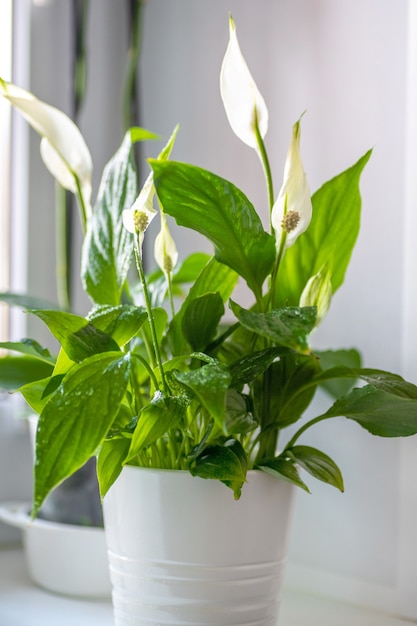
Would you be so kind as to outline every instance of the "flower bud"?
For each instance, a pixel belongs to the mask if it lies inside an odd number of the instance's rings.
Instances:
[[[255,129],[257,123],[261,138],[265,137],[268,127],[268,111],[264,100],[249,70],[245,60],[241,52],[237,37],[235,24],[231,16],[229,22],[229,43],[222,64],[220,76],[220,91],[228,120],[233,131],[244,143],[253,148],[258,149],[258,144]]]
[[[281,239],[282,232],[286,233],[285,248],[290,247],[296,240],[298,236],[306,230],[310,223],[312,215],[312,206],[308,181],[304,171],[300,153],[300,119],[293,126],[291,140],[285,164],[283,184],[272,210],[271,217],[272,225],[276,233],[278,245]]]
[[[161,211],[161,229],[156,238],[154,245],[154,256],[157,263],[166,276],[171,273],[175,266],[178,260],[178,252],[174,241],[168,228],[167,222],[164,214]]]
[[[300,299],[300,307],[311,306],[315,306],[317,309],[316,325],[317,327],[327,314],[330,306],[332,295],[331,277],[329,271],[322,267],[320,271],[308,280],[302,293]]]

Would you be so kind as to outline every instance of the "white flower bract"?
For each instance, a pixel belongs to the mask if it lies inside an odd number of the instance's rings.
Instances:
[[[258,149],[258,144],[255,129],[256,120],[261,137],[265,137],[268,127],[268,111],[264,100],[251,74],[240,48],[233,19],[230,16],[229,25],[229,43],[223,61],[220,74],[220,92],[228,120],[233,131],[243,142],[254,149]]]
[[[129,232],[134,233],[138,232],[143,235],[143,234],[150,223],[155,216],[157,212],[153,207],[153,201],[155,193],[155,189],[153,181],[153,172],[150,172],[137,198],[131,208],[124,210],[122,214],[123,225]],[[137,216],[142,213],[144,219],[142,221],[143,226],[138,229],[138,223]]]
[[[155,240],[154,247],[154,256],[157,263],[161,269],[165,274],[171,273],[175,266],[178,260],[178,252],[174,241],[169,230],[165,216],[161,211],[161,229]]]
[[[307,282],[300,297],[300,307],[315,306],[317,309],[316,325],[317,327],[326,315],[330,307],[332,296],[331,276],[329,271],[324,266],[319,272],[311,277]]]
[[[47,168],[57,181],[65,188],[74,193],[78,193],[77,178],[82,193],[84,202],[89,211],[91,199],[92,159],[84,138],[75,123],[63,112],[37,98],[30,92],[0,79],[0,92],[23,116],[33,128],[42,138],[40,150],[42,158]]]
[[[310,223],[312,215],[312,205],[309,184],[302,164],[300,152],[300,119],[293,126],[291,140],[285,164],[283,183],[271,213],[271,222],[276,234],[278,246],[284,230],[286,234],[285,247],[287,248],[294,244],[299,235],[307,229]]]

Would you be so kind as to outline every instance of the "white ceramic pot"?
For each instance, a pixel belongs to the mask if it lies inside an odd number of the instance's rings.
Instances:
[[[187,472],[155,470],[126,466],[104,500],[104,519],[112,585],[115,626],[192,626],[277,626],[280,591],[287,554],[288,535],[292,515],[295,487],[260,471],[250,471],[240,500],[234,501],[232,491],[217,481],[194,478]]]
[[[40,519],[30,520],[30,505],[18,503],[1,503],[0,508],[0,520],[22,529],[25,554],[30,577],[38,585],[48,590],[65,595],[94,598],[110,597],[111,589],[103,528],[85,527],[53,522]]]

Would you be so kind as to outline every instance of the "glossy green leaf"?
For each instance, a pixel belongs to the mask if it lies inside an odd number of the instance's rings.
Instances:
[[[235,287],[238,277],[236,273],[228,267],[218,262],[215,258],[211,258],[208,264],[204,266],[191,288],[180,309],[173,318],[170,324],[167,337],[168,343],[173,354],[178,355],[183,354],[188,351],[188,346],[183,333],[183,318],[186,311],[192,302],[208,293],[218,293],[224,303],[229,298]]]
[[[103,498],[122,471],[124,462],[127,457],[130,445],[130,439],[122,437],[109,440],[105,440],[101,445],[97,460],[97,473],[101,498]]]
[[[122,221],[122,211],[132,207],[138,193],[136,169],[132,152],[132,145],[134,138],[129,130],[125,136],[121,146],[104,170],[96,204],[91,217],[87,225],[87,230],[83,245],[81,274],[85,290],[94,302],[99,304],[116,305],[120,304],[121,293],[131,264],[133,252],[133,237],[124,227]]]
[[[49,377],[37,380],[35,380],[24,385],[18,389],[28,404],[36,414],[40,414],[49,398],[45,390],[50,386],[52,381],[56,378],[59,384],[63,377],[60,375],[56,377]]]
[[[47,363],[54,364],[56,359],[52,357],[48,349],[44,348],[36,341],[32,339],[27,338],[20,341],[16,342],[5,341],[7,342],[0,342],[0,348],[27,355],[35,357],[46,362]]]
[[[286,480],[310,493],[308,486],[304,483],[300,477],[296,467],[293,461],[284,457],[280,456],[275,458],[263,461],[258,464],[256,468],[274,476]]]
[[[285,348],[277,347],[272,347],[264,350],[252,353],[232,363],[230,367],[230,371],[232,376],[232,386],[238,387],[242,385],[253,381],[267,370],[270,365],[281,355],[285,354],[289,351]]]
[[[309,346],[308,339],[309,335],[315,326],[316,315],[316,311],[315,307],[283,307],[279,309],[275,309],[267,313],[260,313],[247,310],[243,308],[235,302],[230,301],[230,305],[233,312],[241,324],[247,329],[263,337],[267,338],[276,344],[285,347],[304,353],[309,352]]]
[[[320,371],[320,365],[315,356],[301,356],[297,354],[284,355],[275,363],[271,366],[270,381],[270,412],[277,424],[282,428],[290,425],[299,420],[312,401],[316,391],[316,385],[310,385]],[[261,388],[260,393],[264,393]]]
[[[76,362],[79,362],[88,357],[98,353],[118,350],[119,346],[111,337],[91,324],[84,318],[71,313],[59,311],[35,310],[31,312],[45,322],[52,333],[60,343],[70,359]]]
[[[409,436],[417,433],[417,400],[415,396],[404,395],[404,389],[400,387],[395,390],[399,393],[393,393],[371,385],[367,385],[361,388],[354,389],[347,395],[336,401],[333,405],[322,417],[329,417],[344,416],[355,421],[372,434],[387,437],[394,437]],[[406,389],[406,394],[410,390]]]
[[[397,374],[381,370],[369,368],[352,368],[341,366],[326,370],[315,377],[315,384],[336,379],[360,379],[380,390],[396,396],[400,396],[406,398],[417,399],[417,386],[407,381]]]
[[[343,492],[344,490],[343,478],[339,468],[331,458],[327,455],[313,447],[299,445],[293,447],[286,451],[294,459],[297,464],[309,473],[315,478],[321,481],[331,485]]]
[[[228,389],[226,395],[226,405],[225,409],[226,417],[226,429],[228,433],[232,435],[245,434],[254,430],[259,425],[252,413],[248,401],[248,397],[240,393],[234,389]]]
[[[171,429],[176,427],[180,424],[184,417],[188,402],[186,401],[185,397],[165,396],[161,393],[157,392],[151,402],[144,407],[141,412],[135,429],[133,435],[127,459],[129,461],[144,448],[151,445]]]
[[[225,420],[225,401],[226,393],[231,381],[231,376],[227,368],[220,363],[212,362],[197,369],[175,373],[175,378],[193,392],[200,402],[207,410],[221,429],[226,433]]]
[[[151,160],[156,190],[165,212],[174,217],[178,224],[192,229],[204,235],[214,244],[216,258],[236,271],[246,282],[258,299],[261,295],[261,287],[266,277],[271,271],[276,255],[274,238],[263,230],[262,223],[253,206],[244,194],[230,182],[198,167],[176,162],[160,162]]]
[[[137,307],[133,305],[120,305],[118,306],[97,306],[88,316],[88,320],[97,328],[113,338],[119,346],[123,346],[138,333],[143,324],[147,319],[147,313],[145,307]]]
[[[220,294],[218,292],[206,294],[188,302],[188,305],[184,312],[182,322],[182,328],[184,336],[193,350],[204,350],[209,344],[214,337],[217,331],[218,325],[224,313],[224,305]]]
[[[215,479],[220,480],[233,490],[236,500],[240,497],[242,487],[246,479],[247,463],[246,454],[241,445],[237,440],[228,440],[223,444],[219,444],[207,446],[201,454],[195,459],[190,467],[190,472],[192,475],[207,479]]]
[[[45,498],[52,489],[82,466],[98,449],[117,414],[128,384],[130,371],[130,354],[122,355],[118,352],[95,355],[74,366],[63,379],[59,387],[46,404],[39,418],[36,446],[35,485],[33,516],[35,516]]]
[[[42,359],[28,355],[16,356],[13,355],[0,358],[0,389],[6,391],[14,391],[18,390],[24,385],[50,376],[53,371],[53,365]]]
[[[347,367],[351,369],[358,369],[361,365],[361,357],[358,351],[354,349],[349,350],[321,351],[315,351],[315,354],[319,360],[321,368],[325,371],[330,370],[336,367]],[[352,379],[338,378],[325,380],[320,385],[335,399],[346,394],[350,391],[354,383]]]
[[[324,266],[331,267],[332,290],[334,294],[342,283],[359,232],[361,208],[361,197],[359,187],[360,176],[371,155],[369,150],[357,163],[326,183],[312,196],[313,212],[312,220],[308,228],[286,252],[280,267],[277,286],[278,303],[297,306],[301,294],[308,280]]]
[[[16,306],[25,309],[42,309],[59,310],[60,307],[56,304],[46,300],[25,294],[19,294],[11,292],[0,292],[0,301],[8,304],[12,306]]]
[[[191,254],[180,264],[175,268],[172,279],[173,284],[178,283],[194,283],[194,282],[202,271],[205,266],[209,263],[211,256],[205,253],[199,252]]]

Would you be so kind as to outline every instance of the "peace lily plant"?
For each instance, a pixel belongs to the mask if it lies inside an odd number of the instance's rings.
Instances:
[[[91,210],[91,156],[76,126],[62,113],[14,85],[1,80],[1,92],[41,136],[41,156],[53,176],[77,197],[85,233],[81,265],[82,283],[93,304],[86,318],[66,311],[37,309],[30,312],[45,322],[62,347],[55,358],[31,339],[6,346],[16,352],[40,365],[41,374],[18,388],[39,417],[36,447],[34,516],[49,492],[96,454],[101,496],[105,495],[126,464],[189,471],[192,475],[222,481],[239,499],[248,469],[258,469],[308,489],[300,470],[343,491],[343,479],[337,464],[322,451],[308,445],[302,435],[316,423],[343,415],[374,434],[387,437],[407,436],[417,433],[417,387],[391,372],[361,368],[356,350],[316,351],[310,348],[310,335],[325,316],[333,293],[341,286],[358,233],[361,204],[358,180],[371,154],[367,153],[354,165],[322,186],[311,198],[300,154],[301,117],[293,126],[281,189],[276,196],[264,138],[268,128],[268,111],[239,48],[235,24],[230,17],[230,39],[220,74],[221,97],[232,129],[241,140],[258,153],[264,173],[269,204],[269,231],[265,230],[260,217],[243,191],[217,175],[195,166],[170,160],[177,128],[157,158],[149,160],[150,174],[139,194],[132,152],[133,143],[156,136],[140,128],[129,129],[119,150],[105,168],[96,202]],[[214,257],[198,252],[181,261],[169,229],[169,215],[180,225],[202,234],[214,244]],[[159,213],[161,228],[155,242],[155,256],[159,269],[146,274],[142,249],[148,225]],[[333,395],[325,412],[298,424],[320,386]],[[237,302],[232,293],[239,280],[246,283],[252,295],[250,302]],[[138,278],[130,271],[133,259]]]

